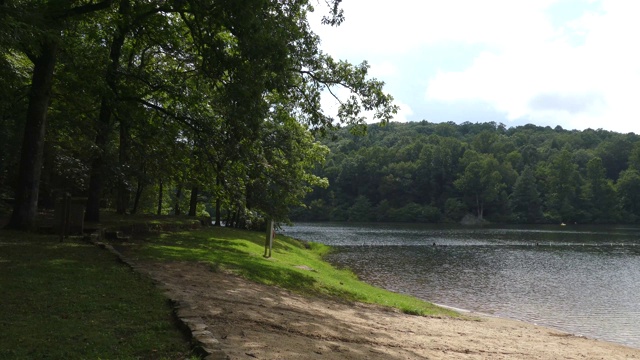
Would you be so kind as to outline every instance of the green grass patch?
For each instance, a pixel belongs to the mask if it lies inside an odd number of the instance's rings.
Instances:
[[[155,287],[151,281],[135,273],[128,267],[118,262],[113,255],[92,245],[72,240],[60,243],[57,236],[47,236],[4,231],[0,231],[0,336],[0,359],[182,359],[191,357],[190,345],[176,326],[167,300]]]
[[[400,294],[375,287],[359,280],[355,274],[347,269],[337,269],[321,258],[331,250],[326,245],[312,243],[304,244],[297,240],[279,234],[275,241],[271,258],[264,258],[264,234],[225,228],[208,228],[196,231],[163,234],[147,238],[147,242],[136,250],[138,256],[149,259],[162,260],[205,261],[211,263],[212,267],[227,269],[246,278],[263,284],[279,286],[299,293],[335,297],[352,301],[379,304],[396,308],[408,314],[431,316],[459,316],[457,313],[407,295]]]

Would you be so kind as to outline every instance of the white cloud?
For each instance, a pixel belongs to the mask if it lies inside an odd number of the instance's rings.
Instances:
[[[446,0],[397,0],[393,2],[377,0],[350,0],[342,2],[347,20],[339,27],[319,26],[319,19],[325,10],[321,5],[310,20],[315,31],[321,36],[323,49],[335,57],[358,63],[367,58],[371,64],[370,75],[386,82],[394,97],[401,100],[403,111],[395,119],[402,122],[419,109],[418,117],[438,121],[428,111],[425,104],[450,104],[450,110],[438,109],[455,115],[460,104],[480,102],[505,115],[505,121],[558,124],[566,128],[602,128],[624,132],[633,131],[640,134],[640,109],[637,105],[640,92],[640,49],[636,45],[640,27],[637,16],[640,12],[640,2],[624,0],[591,0],[581,3],[562,0]],[[432,63],[431,52],[434,48],[455,53],[433,55],[438,60]],[[415,97],[417,87],[425,89],[426,97]],[[461,59],[451,67],[441,59]],[[557,6],[569,9],[569,13],[555,13]],[[460,121],[473,121],[468,115]]]
[[[397,75],[399,71],[397,66],[393,63],[389,61],[385,61],[378,63],[370,64],[369,75],[376,78],[389,78]]]
[[[406,122],[410,121],[409,119],[414,113],[410,106],[407,104],[396,100],[395,104],[399,106],[399,108],[398,112],[391,121],[400,122]]]
[[[469,68],[459,72],[441,72],[430,80],[426,93],[428,99],[453,102],[461,100],[480,100],[489,104],[512,120],[519,119],[543,120],[547,123],[551,119],[567,128],[604,128],[619,131],[634,131],[640,133],[640,110],[637,106],[640,88],[640,51],[635,45],[637,35],[640,31],[640,23],[633,17],[640,11],[640,3],[628,1],[603,1],[603,13],[597,14],[589,13],[563,29],[564,36],[569,31],[579,31],[584,40],[581,44],[575,45],[565,37],[549,36],[548,25],[538,24],[541,28],[530,29],[533,37],[519,45],[503,42],[500,48],[482,53]]]
[[[310,20],[315,31],[321,36],[323,48],[332,54],[372,54],[399,53],[428,44],[449,41],[456,41],[472,43],[482,43],[494,46],[516,45],[536,39],[542,34],[548,36],[552,35],[553,30],[544,19],[543,11],[553,0],[514,1],[510,0],[487,0],[483,1],[467,0],[428,0],[424,1],[398,0],[393,2],[377,0],[350,0],[342,2],[347,20],[339,27],[319,26],[319,20],[326,9],[319,7]]]

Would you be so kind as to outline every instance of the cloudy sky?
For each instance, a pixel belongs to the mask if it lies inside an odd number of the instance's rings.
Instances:
[[[495,121],[510,127],[530,123],[543,126],[561,126],[566,129],[600,128],[621,132],[640,132],[640,1],[633,0],[398,0],[342,0],[346,21],[337,28],[319,25],[319,16],[327,10],[320,7],[311,19],[314,29],[321,37],[323,50],[335,57],[357,63],[368,60],[371,75],[386,82],[386,90],[393,95],[401,110],[394,121],[469,122]]]

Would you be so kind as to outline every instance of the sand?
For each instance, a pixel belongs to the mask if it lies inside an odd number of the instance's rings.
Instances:
[[[518,321],[467,313],[464,319],[424,317],[404,314],[397,311],[379,306],[342,302],[324,298],[301,296],[279,288],[256,284],[226,272],[214,271],[208,264],[176,262],[172,263],[142,263],[142,269],[168,289],[174,299],[189,304],[195,313],[202,317],[207,327],[220,342],[220,346],[230,359],[543,359],[640,359],[640,350],[616,344],[575,336],[555,330]]]

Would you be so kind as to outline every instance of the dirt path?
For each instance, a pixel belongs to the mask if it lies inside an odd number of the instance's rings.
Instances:
[[[259,285],[223,272],[214,272],[207,264],[178,263],[145,263],[142,267],[148,274],[165,285],[177,300],[190,304],[195,312],[203,318],[208,328],[220,342],[222,349],[232,359],[495,359],[640,359],[640,350],[569,335],[553,330],[515,321],[486,317],[470,320],[428,318],[408,315],[376,306],[342,303],[325,299],[303,297],[275,287]]]

